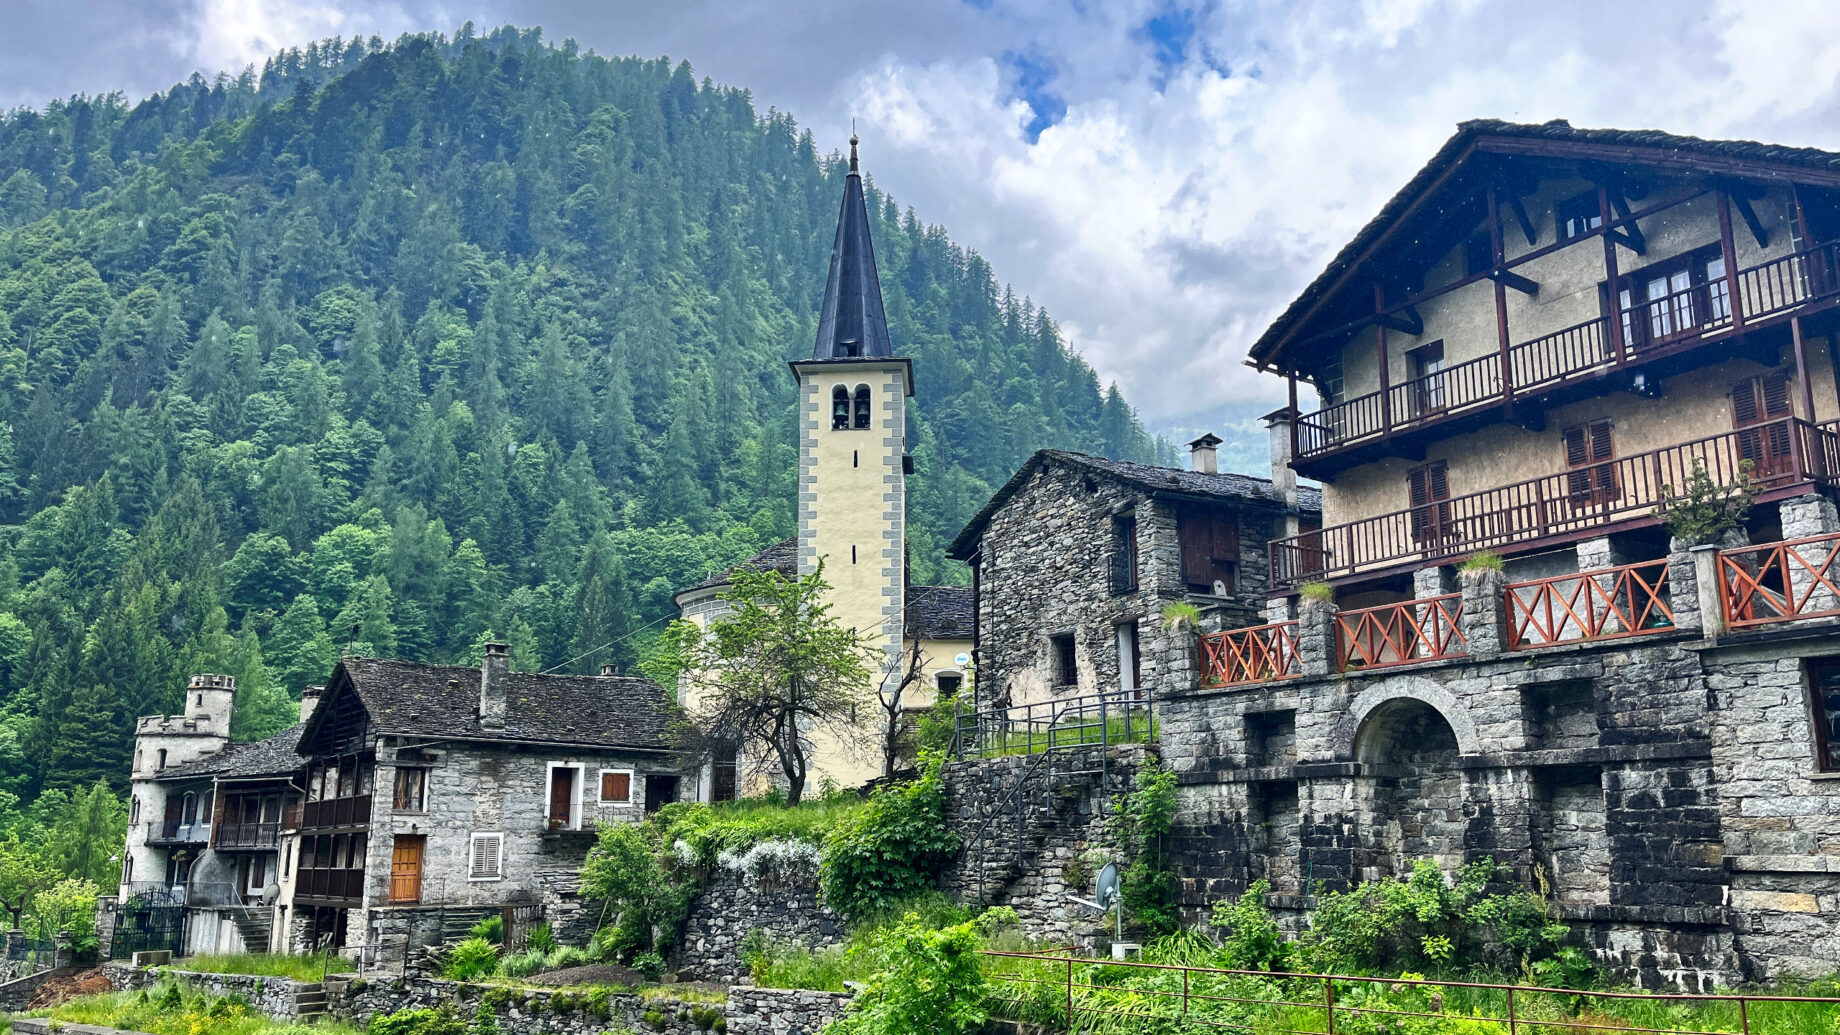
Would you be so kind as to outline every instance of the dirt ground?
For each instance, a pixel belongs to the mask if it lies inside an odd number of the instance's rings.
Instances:
[[[598,984],[615,985],[634,987],[646,980],[638,971],[612,964],[590,964],[541,973],[528,979],[531,983],[556,986]]]
[[[99,969],[91,969],[71,975],[49,979],[35,991],[30,1006],[35,1009],[51,1007],[76,997],[112,991],[112,985]]]

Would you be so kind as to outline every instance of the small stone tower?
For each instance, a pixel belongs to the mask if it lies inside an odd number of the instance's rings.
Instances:
[[[881,296],[857,152],[858,139],[852,134],[849,167],[812,359],[792,363],[799,399],[798,571],[805,576],[823,562],[834,616],[884,647],[892,669],[901,656],[905,578],[905,479],[907,460],[905,400],[913,394],[911,360],[894,356]],[[879,760],[845,761],[843,752],[817,747],[817,771],[848,787],[880,773]]]
[[[137,778],[152,777],[161,770],[213,754],[228,744],[236,682],[234,676],[214,674],[195,674],[188,680],[182,714],[144,716],[137,719],[133,776]]]

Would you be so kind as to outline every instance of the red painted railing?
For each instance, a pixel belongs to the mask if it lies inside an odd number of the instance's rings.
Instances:
[[[1830,534],[1720,552],[1718,566],[1721,592],[1726,622],[1736,629],[1798,619],[1840,614],[1840,583],[1835,574],[1836,553],[1840,551],[1840,534]]]
[[[1510,584],[1503,589],[1508,613],[1509,649],[1550,646],[1564,643],[1643,635],[1666,631],[1675,627],[1667,580],[1667,561],[1659,560]]]
[[[1338,666],[1343,671],[1353,668],[1373,668],[1457,656],[1467,652],[1467,642],[1460,629],[1461,596],[1456,593],[1437,597],[1416,599],[1364,609],[1338,612],[1335,617]]]
[[[1297,650],[1295,621],[1277,623],[1210,634],[1201,637],[1202,685],[1216,687],[1286,679],[1299,675],[1301,671]]]

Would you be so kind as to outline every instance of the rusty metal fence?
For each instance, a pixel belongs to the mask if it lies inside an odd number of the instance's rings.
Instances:
[[[1262,1035],[1393,1035],[1441,1030],[1460,1035],[1585,1035],[1594,1031],[1632,1035],[1801,1035],[1840,1030],[1840,997],[1717,993],[1648,994],[1403,978],[1234,970],[1127,961],[1108,961],[1066,954],[983,951],[990,992],[987,1002],[996,1016],[1078,1032],[1181,1033],[1215,1031],[1255,1031]]]

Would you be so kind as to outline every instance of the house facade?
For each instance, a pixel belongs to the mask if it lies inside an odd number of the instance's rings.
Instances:
[[[636,822],[667,803],[699,794],[670,737],[671,708],[657,684],[605,670],[598,676],[511,673],[506,646],[489,643],[479,668],[350,657],[341,659],[324,689],[310,687],[302,702],[302,724],[255,744],[231,744],[228,734],[235,682],[226,676],[193,676],[184,714],[139,719],[123,882],[105,917],[116,957],[144,948],[194,952],[347,950],[397,960],[410,948],[451,940],[480,919],[517,905],[565,930],[579,918],[576,874],[595,838],[597,823]]]
[[[1210,435],[1192,442],[1193,469],[1164,468],[1055,450],[1039,450],[998,492],[949,547],[949,555],[972,566],[976,591],[978,694],[975,711],[1052,711],[1055,701],[1119,692],[1137,701],[1195,684],[1194,629],[1165,627],[1164,606],[1175,601],[1196,606],[1204,629],[1238,628],[1263,613],[1268,589],[1266,542],[1320,523],[1319,495],[1311,488],[1217,471],[1216,438]]]
[[[1276,451],[1296,473],[1323,482],[1323,526],[1271,542],[1264,620],[1203,637],[1201,680],[1164,703],[1162,742],[1183,786],[1185,901],[1195,908],[1267,878],[1275,907],[1303,912],[1315,887],[1404,874],[1418,857],[1452,867],[1486,854],[1541,888],[1606,963],[1661,986],[1829,972],[1840,948],[1840,603],[1829,567],[1840,537],[1833,497],[1840,450],[1835,341],[1840,284],[1840,154],[1662,134],[1468,122],[1252,346],[1253,365],[1287,377],[1293,404],[1276,418]],[[1697,484],[1700,496],[1733,500],[1734,521],[1696,520],[1686,498]]]

